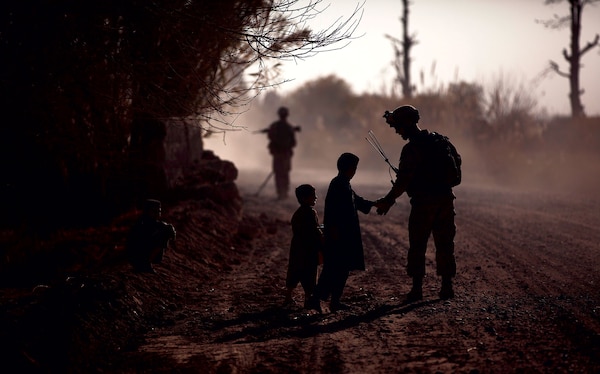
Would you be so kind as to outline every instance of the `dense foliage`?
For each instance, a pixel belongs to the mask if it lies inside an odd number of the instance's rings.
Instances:
[[[50,223],[61,223],[58,217],[70,217],[68,221],[80,223],[109,216],[117,210],[147,196],[160,197],[167,184],[162,165],[165,160],[164,140],[169,130],[165,123],[174,121],[184,129],[183,139],[189,143],[194,137],[190,127],[210,126],[209,120],[246,100],[251,89],[268,85],[270,76],[266,60],[314,53],[319,48],[346,38],[353,25],[342,22],[323,32],[314,34],[303,26],[305,18],[316,12],[314,3],[308,7],[299,6],[297,0],[161,0],[145,1],[129,0],[55,1],[4,1],[0,7],[0,109],[4,113],[0,149],[2,222],[20,222],[29,227],[46,227]],[[259,70],[248,83],[245,73],[251,67]],[[195,149],[188,144],[187,153]]]

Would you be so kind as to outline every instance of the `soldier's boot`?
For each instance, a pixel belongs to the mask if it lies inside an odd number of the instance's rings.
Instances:
[[[412,280],[412,287],[406,297],[406,302],[410,303],[413,302],[418,301],[423,299],[422,286],[422,277],[413,277]]]
[[[441,289],[439,295],[440,299],[445,300],[452,298],[455,296],[453,288],[452,279],[451,277],[442,276],[442,282]]]

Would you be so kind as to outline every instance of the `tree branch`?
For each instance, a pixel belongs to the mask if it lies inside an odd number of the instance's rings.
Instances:
[[[558,64],[555,62],[551,60],[549,62],[549,68],[553,71],[560,76],[567,78],[571,77],[570,76],[569,74],[561,71]]]
[[[589,51],[591,49],[599,44],[600,39],[600,35],[596,34],[596,36],[593,42],[588,42],[588,44],[581,50],[580,55],[582,55]]]

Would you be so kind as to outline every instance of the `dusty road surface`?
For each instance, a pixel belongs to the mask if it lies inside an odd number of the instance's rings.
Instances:
[[[158,323],[135,345],[112,357],[105,371],[126,372],[270,373],[384,373],[407,372],[444,373],[502,373],[507,372],[600,373],[600,201],[577,196],[536,192],[514,192],[510,190],[464,184],[456,189],[457,226],[456,251],[458,266],[454,299],[443,301],[437,297],[440,281],[435,275],[433,246],[430,242],[423,301],[407,304],[403,301],[411,283],[404,270],[407,251],[407,223],[409,208],[407,197],[401,197],[387,216],[360,215],[368,270],[351,274],[342,301],[352,306],[349,310],[330,313],[323,302],[324,314],[303,310],[301,287],[296,290],[297,307],[283,308],[283,289],[291,231],[289,220],[297,205],[294,199],[278,203],[267,189],[259,196],[254,196],[256,185],[240,186],[244,201],[244,221],[253,223],[260,230],[255,238],[230,249],[240,257],[228,270],[201,281],[180,267],[181,274],[167,274],[171,262],[180,260],[172,256],[158,272],[168,282],[177,279],[182,282],[174,292],[183,294],[181,303],[168,309],[169,323]],[[387,185],[352,184],[363,197],[374,199],[384,195]],[[322,207],[327,185],[316,185],[319,198],[317,209],[322,220]],[[192,228],[183,228],[178,233],[184,242],[192,233]]]

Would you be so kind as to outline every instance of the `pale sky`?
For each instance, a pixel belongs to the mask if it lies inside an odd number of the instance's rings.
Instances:
[[[559,4],[545,5],[543,0],[411,0],[408,31],[415,35],[418,42],[412,49],[412,80],[418,89],[429,89],[460,80],[489,86],[501,76],[505,76],[517,86],[522,85],[535,92],[540,108],[544,108],[551,114],[570,114],[568,79],[555,75],[546,78],[536,87],[530,82],[547,66],[550,59],[558,63],[563,71],[568,71],[568,65],[562,54],[563,48],[569,48],[570,29],[551,30],[534,21],[550,19],[556,14],[561,16],[570,13],[567,0]],[[304,60],[285,62],[282,78],[294,81],[284,83],[279,89],[283,92],[288,92],[311,80],[333,74],[343,79],[351,85],[355,93],[380,92],[395,76],[391,63],[393,59],[393,48],[386,34],[401,38],[402,34],[401,22],[402,0],[364,0],[362,20],[353,35],[361,36],[342,49],[324,52]],[[585,92],[582,99],[587,115],[600,115],[600,48],[596,48],[583,55],[580,83]],[[340,17],[348,17],[360,2],[351,0],[323,0],[320,7],[330,6],[310,24],[316,29],[325,27]],[[591,42],[600,31],[600,3],[584,7],[581,45]],[[424,75],[425,85],[421,86],[420,73]]]

